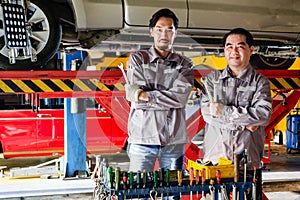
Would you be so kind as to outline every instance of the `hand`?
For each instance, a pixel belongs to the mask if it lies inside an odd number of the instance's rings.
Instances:
[[[246,126],[246,130],[247,129],[251,132],[253,132],[257,130],[258,128],[258,126]]]
[[[129,101],[134,101],[132,102],[138,101],[139,94],[144,90],[141,90],[137,84],[125,84],[126,99]]]
[[[220,103],[210,102],[209,105],[210,114],[214,117],[220,117],[222,114],[222,110],[223,112],[224,105]]]

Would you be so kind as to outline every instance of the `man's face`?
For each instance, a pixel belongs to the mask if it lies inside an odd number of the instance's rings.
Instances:
[[[253,52],[254,48],[253,46],[249,47],[249,46],[246,42],[246,36],[237,34],[232,34],[227,37],[224,49],[225,57],[229,67],[240,68],[245,68],[249,63],[250,58]]]
[[[156,27],[151,28],[150,31],[151,36],[154,38],[154,46],[159,49],[162,50],[167,50],[171,48],[174,40],[176,36],[176,31],[173,23],[173,19],[171,18],[161,17],[157,22],[155,26]]]

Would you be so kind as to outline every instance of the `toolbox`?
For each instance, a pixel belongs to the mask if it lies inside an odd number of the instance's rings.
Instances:
[[[187,169],[193,168],[194,170],[194,171],[198,169],[200,173],[204,168],[206,173],[205,172],[206,179],[215,179],[216,177],[216,173],[217,173],[219,169],[220,174],[221,172],[221,177],[224,178],[234,178],[234,165],[232,164],[223,165],[209,166],[205,166],[201,165],[194,161],[190,160],[188,160],[188,164]]]

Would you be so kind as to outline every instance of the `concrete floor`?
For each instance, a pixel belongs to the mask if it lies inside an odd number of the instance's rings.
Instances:
[[[294,150],[289,154],[287,153],[285,145],[279,145],[272,142],[271,145],[271,157],[270,161],[271,161],[270,165],[267,165],[265,170],[263,172],[263,179],[267,180],[264,184],[264,190],[266,191],[270,190],[273,192],[265,192],[266,196],[271,200],[300,200],[300,151]]]
[[[287,153],[285,145],[279,145],[272,142],[271,145],[271,157],[270,161],[271,161],[270,165],[266,166],[266,168],[267,170],[276,172],[277,171],[300,171],[300,151],[294,150],[289,154]]]

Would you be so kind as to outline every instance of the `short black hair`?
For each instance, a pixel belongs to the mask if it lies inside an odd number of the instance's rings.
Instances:
[[[229,32],[224,35],[223,40],[223,46],[224,48],[226,44],[226,40],[229,35],[237,34],[240,35],[244,35],[246,38],[246,42],[249,46],[250,47],[254,45],[254,40],[252,34],[247,30],[243,28],[235,28],[233,29]]]
[[[173,20],[174,25],[175,29],[177,29],[179,24],[179,21],[177,17],[174,12],[173,12],[169,9],[167,8],[163,8],[165,9],[161,9],[157,11],[157,12],[152,15],[152,17],[149,22],[149,28],[153,28],[156,24],[158,20],[162,17],[172,18]]]

